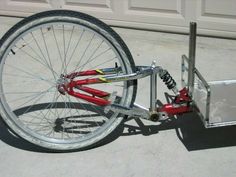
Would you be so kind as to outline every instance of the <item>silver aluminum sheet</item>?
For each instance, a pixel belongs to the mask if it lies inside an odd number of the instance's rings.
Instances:
[[[209,116],[209,124],[224,124],[224,123],[236,121],[236,80],[226,80],[224,81],[217,81],[209,82],[210,90],[211,90]],[[207,92],[200,80],[196,79],[197,82],[195,83],[194,94],[193,93],[194,100],[203,116],[206,118],[207,96]]]

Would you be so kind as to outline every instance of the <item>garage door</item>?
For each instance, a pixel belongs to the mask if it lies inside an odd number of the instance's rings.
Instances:
[[[75,10],[84,12],[97,17],[101,19],[110,25],[156,30],[176,32],[188,32],[188,25],[189,21],[195,21],[198,23],[199,33],[207,35],[213,35],[227,37],[236,37],[236,0],[0,0],[0,14],[14,16],[27,16],[36,12],[52,9],[59,8]]]

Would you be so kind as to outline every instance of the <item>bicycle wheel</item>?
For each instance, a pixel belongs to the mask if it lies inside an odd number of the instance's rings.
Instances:
[[[106,113],[103,108],[71,96],[61,94],[56,87],[61,75],[68,74],[79,71],[119,66],[124,74],[135,72],[135,66],[131,55],[127,47],[120,37],[107,25],[95,18],[85,14],[77,12],[65,10],[54,10],[36,14],[21,21],[9,30],[3,37],[0,42],[0,83],[0,108],[2,117],[4,121],[16,134],[30,142],[42,147],[49,149],[62,151],[85,148],[99,142],[116,128],[123,119],[116,113],[111,112]],[[91,87],[103,90],[111,93],[115,91],[117,94],[115,101],[119,104],[125,106],[132,106],[136,93],[137,80],[115,83],[91,85]]]

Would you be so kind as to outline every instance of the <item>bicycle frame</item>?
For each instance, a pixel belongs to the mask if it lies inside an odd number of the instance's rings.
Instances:
[[[236,97],[235,93],[236,87],[236,80],[207,81],[195,66],[196,34],[196,23],[190,23],[189,56],[182,55],[181,72],[182,87],[177,87],[176,83],[167,70],[157,65],[154,60],[150,66],[135,66],[134,62],[126,45],[116,32],[96,18],[79,12],[64,10],[54,10],[39,13],[23,20],[9,30],[0,41],[1,75],[1,114],[4,121],[16,134],[28,141],[44,148],[59,151],[71,151],[77,149],[84,150],[99,144],[105,138],[109,136],[122,122],[122,117],[142,118],[160,123],[169,123],[181,117],[176,115],[192,112],[194,114],[186,114],[189,118],[197,116],[201,119],[205,128],[209,128],[225,126],[236,125]],[[146,108],[135,103],[136,81],[146,77],[150,78],[150,107]],[[169,103],[158,104],[157,97],[157,80],[159,76],[169,89],[173,91],[174,96],[165,95]],[[223,75],[218,71],[214,78],[218,78],[218,74]],[[94,70],[94,66],[102,67]],[[113,61],[120,61],[119,65]],[[90,70],[82,69],[83,68],[90,68]],[[209,70],[204,70],[209,74]],[[110,68],[106,66],[115,66]]]
[[[153,62],[151,66],[136,66],[136,73],[126,74],[122,73],[121,67],[117,67],[117,63],[115,68],[108,68],[75,72],[68,75],[62,75],[58,82],[58,89],[61,94],[67,94],[100,106],[104,106],[106,111],[113,110],[111,111],[116,112],[131,116],[137,116],[154,121],[158,120],[162,120],[167,118],[172,115],[181,114],[192,111],[192,95],[194,80],[195,57],[196,37],[196,23],[191,23],[190,26],[189,58],[188,86],[178,90],[175,82],[169,74],[167,78],[162,78],[166,71],[160,66],[156,66],[155,61]],[[113,96],[112,94],[104,91],[88,87],[88,85],[95,84],[105,83],[120,82],[139,79],[150,76],[150,108],[148,109],[138,105],[136,103],[134,107],[123,107],[119,105],[115,104],[106,98]],[[175,98],[172,103],[166,104],[158,108],[156,103],[157,95],[157,74],[161,77],[166,84],[168,88],[172,90],[175,94]],[[101,76],[97,78],[91,78],[76,80],[73,79],[83,76]],[[88,94],[85,94],[74,90],[76,89],[84,92]]]

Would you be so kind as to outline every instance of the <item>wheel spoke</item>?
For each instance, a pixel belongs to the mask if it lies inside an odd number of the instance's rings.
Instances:
[[[48,58],[49,62],[50,69],[55,80],[56,82],[57,79],[56,74],[58,76],[56,72],[54,71],[51,61],[49,53],[47,43],[46,45],[46,41],[44,35],[42,31],[42,28],[40,28],[41,34],[42,35],[44,44]]]
[[[73,57],[76,50],[77,50],[77,46],[78,47],[81,40],[85,32],[84,28],[76,44],[70,57],[69,58],[68,62],[66,66],[67,67],[70,63]]]
[[[110,48],[109,48],[104,51],[97,55],[93,58],[84,64],[77,68],[77,70],[81,70],[81,68],[88,64],[89,63],[90,63],[104,54],[110,50],[112,49]],[[74,71],[75,71],[75,70],[74,69]]]
[[[102,107],[72,96],[67,93],[63,94],[58,91],[58,86],[65,85],[65,90],[67,85],[70,80],[62,80],[60,75],[65,75],[71,73],[84,70],[90,70],[102,68],[113,67],[116,61],[121,67],[124,74],[132,69],[128,61],[125,61],[117,52],[124,52],[124,56],[126,52],[121,45],[116,36],[104,27],[96,24],[96,20],[92,21],[78,17],[72,18],[59,13],[48,17],[39,17],[39,21],[33,21],[26,23],[12,34],[11,41],[1,46],[5,47],[2,57],[0,71],[1,80],[0,94],[1,108],[7,113],[10,126],[32,142],[49,148],[70,149],[80,145],[85,146],[99,140],[110,132],[117,126],[121,119],[116,119],[117,114],[110,111],[107,115]],[[119,92],[120,97],[132,93],[132,88],[127,88],[124,81],[120,85],[115,83],[91,85],[91,87],[109,92]],[[131,101],[124,98],[120,103],[128,105]],[[81,76],[81,78],[87,79],[100,76]],[[78,92],[91,96],[90,94],[74,88]]]
[[[52,83],[51,81],[45,78],[39,76],[30,72],[26,71],[23,70],[23,69],[13,66],[9,64],[4,64],[7,66],[17,70],[21,72],[22,73],[32,76],[34,78],[38,78],[36,79],[42,80],[47,82]]]
[[[42,56],[43,60],[46,64],[52,73],[52,74],[55,80],[55,77],[54,72],[56,71],[53,71],[48,62],[47,61],[47,60],[44,54],[43,53],[43,52],[35,37],[33,33],[32,31],[31,34],[37,46],[37,47],[39,50]],[[42,35],[43,37],[43,34]]]
[[[92,60],[92,58],[94,55],[102,45],[104,41],[102,41],[93,52],[91,55],[88,59],[86,63],[82,65],[84,66],[80,67],[79,66],[80,70],[84,70],[83,69],[89,62],[90,64],[90,60]]]
[[[76,71],[84,57],[87,52],[87,51],[91,44],[95,36],[95,35],[94,33],[88,44],[86,47],[86,48],[83,53],[79,60],[78,61],[78,62],[75,67],[74,71]]]

